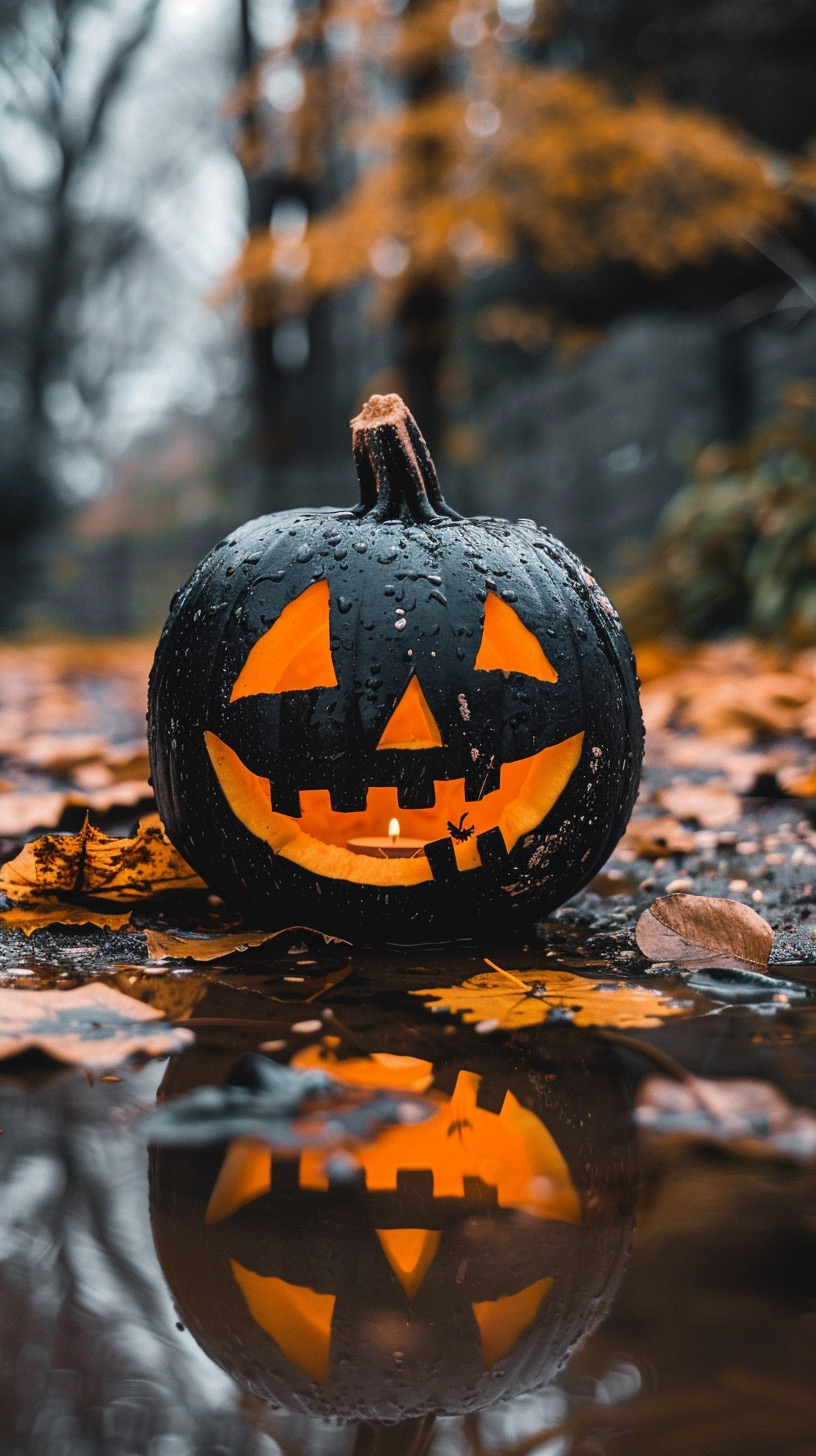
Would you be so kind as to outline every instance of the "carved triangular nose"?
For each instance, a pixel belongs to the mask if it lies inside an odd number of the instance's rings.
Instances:
[[[375,1229],[388,1262],[409,1299],[413,1300],[438,1249],[441,1239],[441,1231],[411,1228]]]
[[[376,749],[424,749],[444,746],[440,732],[417,678],[412,676],[404,693],[387,724]]]

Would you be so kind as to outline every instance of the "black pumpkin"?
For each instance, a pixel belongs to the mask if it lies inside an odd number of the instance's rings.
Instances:
[[[363,500],[355,509],[287,512],[250,522],[214,549],[179,593],[158,646],[150,682],[149,729],[153,778],[159,811],[170,839],[212,888],[251,915],[357,937],[406,942],[490,932],[519,934],[586,883],[604,862],[624,829],[636,793],[642,750],[642,728],[632,656],[617,615],[588,572],[566,548],[534,523],[460,518],[444,504],[424,440],[401,399],[374,396],[354,423],[354,447]],[[393,818],[418,847],[412,858],[372,857],[347,848],[348,841],[386,835]]]
[[[421,1089],[440,1106],[430,1123],[392,1128],[355,1155],[362,1177],[333,1183],[317,1153],[282,1161],[260,1143],[243,1140],[203,1151],[160,1146],[151,1153],[151,1219],[157,1251],[181,1319],[212,1359],[257,1396],[290,1410],[351,1420],[393,1422],[475,1410],[547,1383],[610,1305],[632,1237],[637,1181],[629,1086],[607,1049],[573,1032],[541,1029],[504,1051],[466,1032],[431,1060],[418,1055],[415,1035],[385,1043],[413,1050],[339,1060],[314,1045],[294,1061],[322,1066],[353,1083],[373,1082]],[[212,1056],[195,1048],[171,1065],[162,1090],[166,1095],[199,1079],[212,1081]]]

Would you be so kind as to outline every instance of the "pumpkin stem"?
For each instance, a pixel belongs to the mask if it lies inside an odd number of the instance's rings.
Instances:
[[[461,519],[444,501],[433,462],[424,439],[413,417],[399,395],[372,395],[352,422],[354,458],[361,491],[361,502],[355,513],[381,521],[399,519],[420,524],[434,522],[441,517]]]

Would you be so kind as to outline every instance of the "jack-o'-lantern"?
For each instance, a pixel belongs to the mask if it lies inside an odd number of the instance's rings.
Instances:
[[[313,1151],[285,1160],[257,1141],[242,1138],[206,1151],[159,1148],[152,1153],[151,1215],[158,1254],[181,1318],[210,1356],[255,1395],[291,1410],[385,1423],[478,1409],[551,1380],[578,1340],[596,1323],[614,1293],[631,1235],[636,1178],[627,1088],[608,1051],[588,1039],[543,1031],[519,1051],[487,1057],[473,1033],[450,1059],[391,1052],[342,1058],[324,1042],[295,1055],[292,1065],[323,1066],[342,1081],[421,1091],[437,1105],[429,1121],[386,1128],[373,1143],[343,1157],[343,1180],[335,1182],[332,1163]],[[165,1092],[178,1085],[178,1066],[167,1075]]]
[[[617,616],[589,574],[566,548],[531,522],[460,518],[444,503],[424,440],[401,399],[374,396],[354,423],[354,445],[363,501],[353,510],[288,511],[251,522],[213,550],[178,596],[159,644],[151,677],[149,720],[153,779],[159,811],[171,840],[211,887],[249,913],[359,938],[408,941],[524,929],[583,885],[604,862],[625,826],[635,794],[642,750],[642,728],[631,652]]]

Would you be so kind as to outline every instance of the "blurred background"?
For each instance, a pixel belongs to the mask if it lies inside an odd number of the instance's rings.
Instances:
[[[461,511],[538,519],[581,554],[611,590],[638,639],[667,629],[702,637],[735,626],[804,646],[816,638],[816,0],[187,0],[2,0],[0,7],[0,629],[26,635],[152,633],[199,556],[241,519],[298,504],[350,504],[356,497],[347,423],[369,392],[397,389],[407,397],[434,451],[447,498]]]

